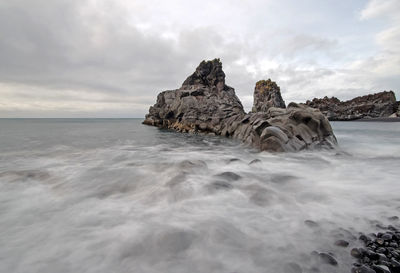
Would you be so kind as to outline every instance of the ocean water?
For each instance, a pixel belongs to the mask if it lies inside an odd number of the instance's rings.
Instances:
[[[295,272],[293,262],[301,267],[303,272],[349,272],[354,261],[349,254],[351,248],[360,244],[356,239],[360,232],[376,232],[376,223],[399,225],[387,219],[400,213],[400,123],[362,122],[332,122],[340,147],[331,151],[306,151],[297,153],[275,154],[259,152],[231,139],[177,133],[143,125],[139,119],[1,119],[0,124],[0,272],[42,273],[67,272],[189,272],[266,273]],[[322,263],[312,255],[313,251],[329,253],[339,262],[337,266]],[[347,248],[335,246],[336,239],[345,239],[351,243]]]

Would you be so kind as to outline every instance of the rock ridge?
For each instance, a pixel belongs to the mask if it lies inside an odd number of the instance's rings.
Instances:
[[[342,121],[373,118],[390,117],[400,117],[400,111],[399,106],[400,102],[396,102],[396,98],[393,91],[384,91],[376,93],[358,97],[345,101],[341,101],[335,97],[328,98],[327,96],[321,99],[317,98],[306,102],[308,106],[319,109],[330,121]]]
[[[222,63],[218,58],[210,61],[202,61],[194,73],[187,78],[179,89],[164,91],[158,94],[156,103],[150,107],[149,112],[146,116],[143,124],[170,129],[181,132],[217,135],[238,139],[261,150],[276,152],[293,151],[320,147],[325,148],[333,148],[337,142],[327,118],[318,110],[302,104],[290,103],[287,108],[281,96],[279,86],[270,80],[257,82],[254,93],[255,93],[253,111],[249,113],[245,112],[242,105],[233,88],[225,85],[225,74],[222,69]]]

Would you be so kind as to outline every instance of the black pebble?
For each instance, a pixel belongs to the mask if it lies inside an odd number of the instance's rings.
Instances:
[[[350,253],[352,257],[353,256],[355,258],[362,258],[363,256],[358,248],[353,248]]]
[[[380,247],[375,251],[378,253],[385,253],[386,252],[386,248],[382,247]]]
[[[364,241],[362,242],[366,243],[371,241],[371,238],[363,234],[361,236],[360,234],[359,240]]]
[[[375,270],[376,273],[391,273],[388,267],[384,265],[372,265],[372,269]]]
[[[372,260],[378,260],[379,258],[379,254],[371,250],[367,250],[366,252],[366,256],[367,256]]]
[[[374,241],[379,245],[384,245],[384,240],[382,238],[378,238]]]
[[[369,267],[368,267],[364,265],[363,265],[359,267],[353,267],[351,271],[353,273],[377,273]]]

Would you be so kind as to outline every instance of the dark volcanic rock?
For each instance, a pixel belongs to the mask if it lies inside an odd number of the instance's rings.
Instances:
[[[361,265],[363,266],[353,268],[351,271],[353,273],[374,273],[376,272],[369,267],[364,265]]]
[[[340,101],[338,98],[334,97],[329,98],[325,97],[321,99],[315,98],[311,101],[307,101],[306,104],[311,107],[319,109],[329,120],[354,120],[364,118],[371,118],[388,117],[394,114],[397,116],[399,102],[396,102],[394,91],[382,91],[384,92],[357,97],[351,100],[345,101]]]
[[[377,228],[383,229],[382,232],[374,233],[369,237],[362,234],[359,239],[365,244],[365,248],[353,248],[350,253],[353,257],[357,259],[357,263],[353,264],[356,266],[352,270],[352,272],[364,272],[395,273],[400,272],[400,254],[399,256],[400,249],[398,245],[400,238],[397,236],[400,232],[396,227],[390,226],[387,227],[377,224]]]
[[[274,82],[269,79],[267,80],[262,80],[257,82],[255,87],[254,94],[254,101],[253,105],[252,112],[267,112],[268,109],[272,107],[282,108],[286,108],[285,103],[281,95],[279,86]]]
[[[333,148],[337,143],[331,127],[327,119],[319,110],[303,105],[292,103],[286,108],[278,108],[285,106],[280,94],[279,87],[273,81],[259,81],[254,92],[259,95],[255,101],[255,105],[259,105],[261,112],[254,112],[246,114],[240,101],[236,95],[234,89],[225,84],[225,74],[222,69],[222,65],[219,59],[201,62],[194,73],[185,80],[181,88],[174,90],[161,92],[157,97],[157,103],[150,108],[143,123],[149,125],[171,129],[181,132],[213,134],[236,138],[259,149],[278,152],[287,151],[298,151],[303,149],[319,147]]]

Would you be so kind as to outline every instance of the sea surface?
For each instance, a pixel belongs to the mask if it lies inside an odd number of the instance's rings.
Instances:
[[[302,272],[349,272],[354,261],[349,254],[351,248],[360,244],[356,239],[360,232],[376,232],[376,223],[400,225],[387,218],[400,214],[400,123],[368,122],[331,122],[339,144],[339,149],[275,154],[257,151],[231,139],[216,137],[184,134],[142,125],[140,119],[0,119],[0,272],[41,273],[69,272],[73,273],[152,272],[190,272],[263,273],[296,272],[301,266]],[[337,260],[338,266],[323,263],[312,255],[313,251],[328,253]],[[347,248],[337,246],[333,243],[340,238],[351,242]]]

